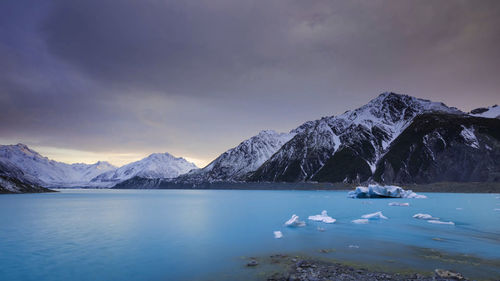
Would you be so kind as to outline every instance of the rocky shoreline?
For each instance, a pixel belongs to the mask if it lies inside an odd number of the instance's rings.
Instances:
[[[317,259],[318,258],[281,255],[272,255],[267,258],[248,258],[246,266],[253,268],[266,264],[279,265],[279,269],[268,273],[263,279],[269,281],[324,281],[329,280],[352,281],[358,280],[365,281],[400,280],[444,281],[459,280],[468,280],[462,274],[443,269],[437,269],[433,272],[425,273],[395,273],[385,272],[363,268],[357,268],[353,266],[336,262]]]

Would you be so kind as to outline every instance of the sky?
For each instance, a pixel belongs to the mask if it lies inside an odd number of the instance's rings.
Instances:
[[[500,103],[500,1],[421,0],[367,1],[279,0],[245,1],[223,0],[46,0],[1,0],[0,8],[0,144],[25,143],[49,158],[70,163],[104,160],[119,166],[154,152],[168,152],[204,166],[223,152],[264,129],[288,131],[307,121],[338,114],[365,104],[382,92],[390,91],[443,102],[466,111],[476,108]]]

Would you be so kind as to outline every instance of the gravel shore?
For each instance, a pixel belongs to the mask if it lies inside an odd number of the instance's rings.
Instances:
[[[361,268],[355,268],[351,266],[339,263],[320,260],[312,258],[304,258],[292,257],[285,255],[272,255],[263,262],[274,264],[280,264],[284,270],[268,274],[265,279],[269,281],[320,281],[327,280],[352,281],[356,280],[367,281],[398,280],[423,280],[427,281],[436,280],[442,281],[449,280],[468,280],[459,273],[454,272],[442,269],[436,269],[434,272],[426,274],[412,273],[396,273],[382,272]],[[246,266],[253,267],[259,266],[259,260],[255,258],[250,258]]]

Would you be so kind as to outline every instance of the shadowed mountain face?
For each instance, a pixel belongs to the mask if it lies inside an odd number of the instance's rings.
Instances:
[[[37,179],[25,174],[21,170],[9,163],[0,160],[0,193],[29,193],[46,192],[50,192],[51,190],[44,188],[40,186]]]
[[[418,117],[394,142],[388,151],[381,159],[374,174],[374,180],[381,182],[412,183],[428,183],[445,181],[460,182],[485,182],[500,181],[500,119],[494,119],[442,114],[427,114]]]

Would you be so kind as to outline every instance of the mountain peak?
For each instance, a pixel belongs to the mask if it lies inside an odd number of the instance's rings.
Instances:
[[[188,172],[193,169],[197,169],[197,166],[193,163],[181,157],[176,157],[166,152],[164,153],[154,153],[140,160],[130,163],[119,168],[99,175],[91,180],[92,185],[101,186],[109,186],[136,176],[144,178],[174,178]]]
[[[475,109],[470,112],[470,115],[477,117],[490,118],[500,118],[500,108],[499,106],[495,104],[495,105],[485,108],[479,108]]]
[[[13,157],[8,155],[16,154],[19,155],[25,155],[30,157],[41,158],[46,158],[42,156],[37,152],[31,149],[26,145],[21,143],[19,143],[15,145],[0,145],[0,156],[7,157]]]
[[[163,152],[165,153],[153,153],[146,157],[146,158],[151,159],[155,159],[172,158],[177,158],[171,154],[167,152]]]
[[[274,130],[262,130],[257,134],[260,135],[275,135],[280,134]]]

